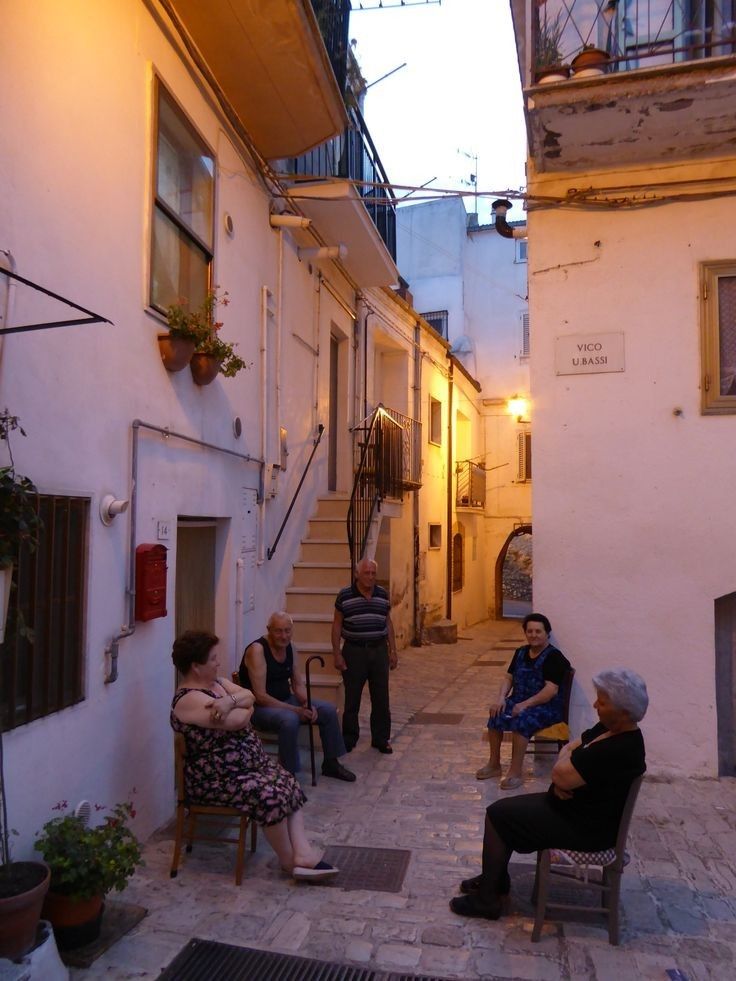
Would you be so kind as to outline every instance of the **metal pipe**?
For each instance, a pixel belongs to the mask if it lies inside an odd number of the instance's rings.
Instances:
[[[512,206],[511,202],[505,199],[497,199],[492,204],[492,210],[495,220],[495,227],[498,233],[505,238],[514,239],[524,239],[528,238],[527,223],[513,227],[506,221],[506,215],[508,211]]]
[[[447,457],[447,505],[446,516],[447,528],[446,543],[447,547],[446,580],[446,618],[451,621],[452,615],[453,551],[452,530],[452,494],[454,470],[453,465],[453,400],[454,378],[454,361],[448,352],[449,365],[448,382],[448,410],[447,433],[448,438]]]
[[[419,622],[420,561],[419,492],[416,488],[412,493],[413,547],[413,592],[412,613],[413,635],[412,646],[421,646],[421,628]],[[413,408],[413,417],[420,422],[421,410],[421,371],[422,361],[420,348],[421,328],[417,320],[414,329],[414,348],[413,371],[414,375]],[[411,463],[413,471],[418,475],[419,471],[413,459]],[[414,451],[419,451],[417,446]]]

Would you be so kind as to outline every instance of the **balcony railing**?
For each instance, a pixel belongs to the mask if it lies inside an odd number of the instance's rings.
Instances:
[[[355,478],[347,518],[348,543],[353,567],[364,554],[373,517],[385,498],[402,500],[404,491],[421,486],[420,472],[421,424],[398,412],[379,405],[359,429],[362,436],[356,446]]]
[[[640,68],[736,54],[736,0],[540,0],[528,0],[527,8],[532,37],[531,79],[547,64],[568,64],[585,46],[593,46],[607,53],[609,60],[606,72],[620,72]]]
[[[351,124],[345,132],[338,137],[297,158],[291,158],[288,163],[290,173],[318,178],[346,178],[357,182],[356,187],[371,218],[392,258],[396,259],[396,215],[395,196],[388,184],[388,179],[361,113],[355,106],[347,109]],[[373,184],[381,184],[386,186],[376,188]]]
[[[457,464],[457,488],[456,507],[465,508],[484,509],[486,501],[486,483],[485,470],[481,466],[470,461],[462,461]]]
[[[349,18],[351,7],[351,0],[311,0],[312,5],[340,91],[344,96],[347,71],[347,64],[349,45]]]

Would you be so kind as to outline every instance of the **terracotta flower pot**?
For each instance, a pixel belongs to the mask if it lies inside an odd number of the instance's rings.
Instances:
[[[604,74],[606,69],[610,62],[610,55],[604,50],[591,46],[583,48],[572,60],[571,67],[574,76],[579,77],[583,77]]]
[[[104,908],[103,896],[99,895],[86,899],[76,899],[59,893],[49,892],[43,907],[43,915],[53,926],[57,944],[61,951],[89,944],[99,936]]]
[[[168,372],[177,372],[183,370],[190,362],[195,349],[195,341],[174,336],[169,333],[162,333],[157,335],[159,349],[164,366]]]
[[[222,360],[214,356],[198,352],[193,355],[190,364],[191,374],[196,385],[203,386],[208,385],[216,378],[219,373]]]
[[[44,862],[18,862],[0,867],[0,876],[8,876],[7,883],[0,883],[0,958],[16,959],[22,956],[31,949],[35,941],[43,903],[49,886],[50,870]],[[15,887],[22,890],[10,895]]]
[[[535,80],[536,84],[547,84],[568,79],[570,73],[570,69],[568,65],[557,64],[537,68],[535,74]]]

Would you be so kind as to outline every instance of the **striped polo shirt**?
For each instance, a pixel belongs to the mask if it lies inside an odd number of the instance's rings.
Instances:
[[[342,614],[343,619],[341,635],[345,641],[380,641],[388,636],[387,618],[390,613],[390,604],[388,594],[382,586],[375,585],[372,596],[367,598],[353,585],[344,588],[338,593],[335,604],[337,611]]]

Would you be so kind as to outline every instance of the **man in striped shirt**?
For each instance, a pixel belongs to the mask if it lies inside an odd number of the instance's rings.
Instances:
[[[332,640],[335,668],[342,673],[345,692],[345,702],[343,716],[343,737],[348,753],[353,749],[359,738],[359,713],[363,689],[367,680],[371,701],[371,746],[388,755],[393,752],[390,742],[391,722],[389,699],[389,671],[397,667],[396,641],[390,615],[390,601],[385,589],[376,584],[377,564],[370,559],[362,559],[357,565],[353,584],[341,590],[336,598],[332,632]]]

